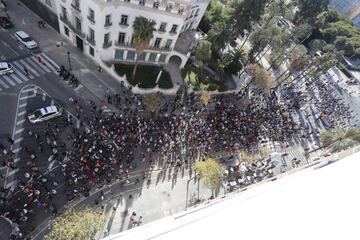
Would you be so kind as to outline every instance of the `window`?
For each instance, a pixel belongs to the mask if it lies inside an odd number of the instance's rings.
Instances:
[[[64,31],[66,36],[69,36],[69,31],[68,27],[64,26]]]
[[[126,15],[121,15],[121,19],[120,24],[123,25],[128,25],[128,16]]]
[[[159,58],[159,62],[164,63],[166,59],[167,55],[165,54],[161,54]]]
[[[155,53],[150,53],[149,58],[149,62],[155,62],[157,54]]]
[[[125,39],[126,33],[119,33],[118,42],[119,43],[124,43],[125,41]]]
[[[170,32],[171,33],[176,33],[178,26],[179,25],[174,24],[171,29]]]
[[[111,21],[111,15],[106,15],[105,20],[105,26],[110,26],[112,24]]]
[[[89,28],[89,39],[93,41],[95,38],[95,33],[93,29]]]
[[[124,51],[125,50],[116,50],[115,53],[115,58],[118,59],[123,59]]]
[[[167,23],[163,22],[160,24],[159,31],[164,32],[166,31],[166,27]]]
[[[77,17],[75,17],[75,21],[76,25],[74,26],[76,26],[76,30],[81,31],[81,20]]]
[[[168,49],[170,49],[171,45],[173,40],[169,39],[168,39],[165,44],[165,48]]]
[[[106,33],[104,36],[104,43],[109,43],[110,37],[110,33]]]
[[[51,1],[49,0],[47,0],[45,1],[47,5],[51,7],[52,5],[51,6]]]
[[[74,6],[79,9],[80,7],[80,1],[78,0],[73,0],[73,6]]]
[[[148,53],[144,52],[139,55],[141,56],[138,56],[139,60],[141,61],[145,61],[146,55]]]
[[[166,6],[166,11],[170,12],[172,9],[172,4],[170,3],[169,2]]]
[[[66,20],[67,18],[67,12],[65,7],[61,7],[62,12],[61,10],[62,14],[62,15]]]
[[[158,9],[160,4],[160,1],[155,1],[153,4],[153,8],[154,8]]]
[[[161,42],[161,38],[156,38],[154,45],[155,48],[159,48]]]
[[[140,5],[144,6],[146,1],[147,0],[139,0],[139,5]]]
[[[129,2],[130,4],[130,0],[124,0],[124,2]]]
[[[88,19],[92,21],[93,22],[95,22],[95,19],[94,10],[93,10],[89,8],[89,14]]]
[[[89,47],[89,52],[91,56],[94,56],[94,48],[93,47]]]
[[[194,16],[196,17],[196,15],[197,17],[200,9],[199,7],[196,11]]]
[[[127,60],[134,60],[135,58],[135,51],[128,51],[127,54]]]

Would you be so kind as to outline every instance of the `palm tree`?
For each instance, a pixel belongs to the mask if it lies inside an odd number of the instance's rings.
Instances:
[[[148,20],[147,18],[140,16],[141,17],[136,17],[136,18],[133,23],[133,31],[132,40],[135,46],[136,58],[134,67],[132,75],[132,79],[136,78],[135,77],[136,71],[138,64],[138,60],[140,55],[147,46],[148,48],[151,39],[153,38],[153,33],[156,29],[154,27],[156,23],[156,22],[152,20]]]
[[[323,146],[315,150],[312,151],[315,151],[323,148],[327,148],[332,152],[337,152],[351,147],[359,143],[360,139],[360,130],[356,128],[345,129],[343,128],[336,127],[336,128],[321,133],[320,138]]]

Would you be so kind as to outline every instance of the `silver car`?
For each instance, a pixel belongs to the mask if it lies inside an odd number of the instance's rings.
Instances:
[[[62,110],[59,106],[55,105],[51,105],[53,106],[50,106],[35,110],[33,113],[28,116],[29,121],[32,123],[36,123],[48,120],[61,115],[62,114]]]

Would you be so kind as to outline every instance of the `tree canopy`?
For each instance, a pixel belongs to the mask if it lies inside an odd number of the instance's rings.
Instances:
[[[274,83],[272,78],[270,74],[262,67],[256,64],[252,64],[248,66],[247,65],[247,70],[252,77],[252,82],[254,82],[257,87],[263,91],[267,91],[271,89]]]
[[[82,210],[68,210],[61,215],[56,218],[54,222],[50,227],[50,232],[43,238],[46,240],[77,240],[92,239],[100,228],[104,220],[102,215],[98,212],[94,211],[90,209],[84,209]]]
[[[215,160],[211,158],[209,158],[204,161],[196,162],[194,165],[195,171],[199,174],[199,178],[204,181],[204,183],[208,188],[212,190],[216,190],[219,188],[221,180],[223,179],[224,173],[224,169],[222,165]]]
[[[294,20],[294,24],[308,23],[312,25],[315,24],[316,21],[319,14],[327,10],[329,2],[329,0],[298,0],[298,10],[295,15]]]
[[[201,64],[205,64],[206,62],[210,60],[211,56],[211,42],[207,41],[208,40],[203,40],[197,47],[195,51],[195,56],[198,61],[200,61]]]
[[[330,151],[335,152],[341,151],[353,146],[359,143],[360,137],[360,130],[356,128],[347,129],[336,127],[336,128],[326,131],[322,132],[320,136],[321,141],[324,147],[328,148]]]

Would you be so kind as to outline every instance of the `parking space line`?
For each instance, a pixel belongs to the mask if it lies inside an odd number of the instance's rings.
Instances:
[[[27,104],[27,102],[24,103],[20,105],[19,104],[19,108],[25,107]]]
[[[17,116],[20,116],[25,114],[27,112],[25,111],[21,111],[23,112],[19,112]]]
[[[15,138],[14,143],[17,143],[23,140],[23,138],[21,137],[16,139]]]
[[[25,122],[25,119],[23,119],[19,121],[15,124],[18,125],[19,125]]]
[[[15,133],[16,134],[20,133],[24,131],[24,128],[22,128],[18,129]]]
[[[13,150],[14,153],[18,153],[22,148],[23,147],[18,147],[20,148],[16,148],[15,150]]]
[[[24,90],[23,89],[22,93],[31,92],[29,91],[34,91],[35,88],[29,88]]]
[[[8,177],[12,175],[13,175],[19,171],[19,168],[17,168],[13,170],[8,173]]]
[[[29,98],[36,97],[36,95],[34,94],[30,95],[27,95],[23,97],[18,98],[21,100],[24,100]]]

